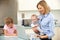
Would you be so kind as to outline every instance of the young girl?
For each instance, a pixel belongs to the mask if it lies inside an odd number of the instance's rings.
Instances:
[[[4,35],[7,36],[17,36],[17,31],[15,26],[13,22],[13,19],[9,17],[5,19],[4,31]]]

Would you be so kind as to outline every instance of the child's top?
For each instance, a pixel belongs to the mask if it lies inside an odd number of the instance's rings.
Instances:
[[[32,22],[31,25],[31,27],[39,26],[39,24],[37,20],[36,22]]]
[[[31,23],[31,26],[32,28],[37,26],[37,30],[40,31],[40,35],[43,35],[43,32],[40,28],[38,20],[37,22]]]
[[[14,27],[10,28],[5,24],[4,26],[4,30],[7,30],[9,34],[14,34],[14,32],[16,29],[15,25],[12,26]]]

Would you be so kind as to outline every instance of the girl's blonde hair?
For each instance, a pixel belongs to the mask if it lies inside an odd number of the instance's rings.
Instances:
[[[7,24],[7,25],[11,23],[13,23],[13,19],[9,17],[8,16],[5,20],[5,24]]]
[[[50,8],[47,3],[43,0],[41,1],[37,4],[37,9],[39,4],[40,5],[44,7],[45,11],[45,13],[49,13],[50,12]]]

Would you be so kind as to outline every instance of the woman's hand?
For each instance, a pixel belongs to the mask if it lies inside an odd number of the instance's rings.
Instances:
[[[46,35],[38,35],[36,36],[43,39],[44,38],[48,38],[48,36]]]
[[[39,37],[41,38],[45,38],[45,37],[40,35]]]

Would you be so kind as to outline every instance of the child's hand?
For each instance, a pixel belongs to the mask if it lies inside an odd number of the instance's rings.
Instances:
[[[18,31],[14,30],[14,34],[15,33]]]

